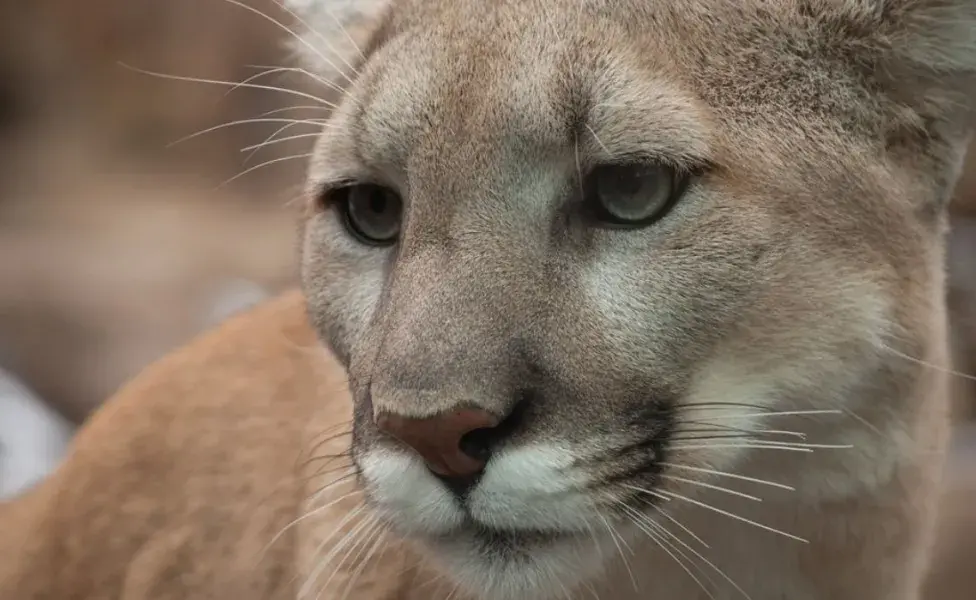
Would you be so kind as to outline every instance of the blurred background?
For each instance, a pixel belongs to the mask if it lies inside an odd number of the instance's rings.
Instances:
[[[147,364],[232,313],[294,284],[296,196],[318,120],[325,116],[326,89],[292,68],[284,43],[288,33],[247,7],[292,24],[274,0],[179,0],[0,0],[0,479],[0,497],[17,492],[56,464],[74,428],[122,383]],[[952,328],[957,370],[976,374],[976,160],[971,160],[954,206],[950,257]],[[952,577],[971,577],[973,528],[963,536],[955,523],[976,513],[976,494],[950,498],[942,551],[940,585],[954,586]],[[953,469],[976,475],[976,437],[968,433],[976,416],[976,388],[972,379],[954,377],[960,447]],[[180,77],[288,88],[299,93],[182,81]]]

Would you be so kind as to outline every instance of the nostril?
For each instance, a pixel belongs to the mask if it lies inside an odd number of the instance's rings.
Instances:
[[[378,429],[394,437],[414,450],[422,457],[433,472],[445,477],[468,477],[480,473],[487,462],[489,445],[485,434],[467,435],[480,431],[489,431],[499,423],[499,419],[487,411],[467,408],[448,411],[424,418],[414,418],[388,413],[381,413],[375,416]]]
[[[466,455],[472,458],[487,463],[496,445],[508,438],[519,426],[523,420],[525,409],[525,404],[524,400],[518,403],[505,419],[493,426],[480,428],[469,431],[459,439],[459,449]]]
[[[493,440],[494,428],[482,428],[470,431],[461,437],[459,441],[459,448],[463,453],[476,460],[483,462],[487,462],[490,457],[491,451],[491,445]]]
[[[522,422],[530,394],[520,393],[513,410],[503,419],[496,414],[479,408],[458,408],[442,412],[426,417],[409,417],[386,411],[375,412],[374,417],[377,428],[382,432],[398,440],[419,454],[433,473],[447,482],[452,489],[462,490],[471,486],[481,474],[498,444],[502,443],[516,431]]]

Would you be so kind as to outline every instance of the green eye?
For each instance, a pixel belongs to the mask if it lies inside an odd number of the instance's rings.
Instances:
[[[391,245],[396,242],[401,229],[403,204],[399,195],[389,188],[374,184],[353,184],[334,191],[331,202],[336,202],[343,216],[344,224],[351,234],[363,243],[379,246]]]
[[[666,165],[658,164],[612,164],[598,166],[589,174],[584,186],[586,204],[598,220],[608,225],[623,227],[641,227],[651,224],[665,215],[680,197],[686,188],[687,176]]]

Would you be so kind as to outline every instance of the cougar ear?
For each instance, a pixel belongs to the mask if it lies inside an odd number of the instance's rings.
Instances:
[[[929,214],[941,214],[951,198],[976,120],[976,0],[791,0],[802,20],[815,31],[821,45],[833,60],[849,61],[866,85],[865,90],[876,95],[876,106],[883,116],[888,155],[922,174],[931,186],[932,195],[926,195],[926,208],[934,210]]]
[[[878,50],[877,76],[879,85],[894,102],[908,109],[916,123],[913,134],[899,139],[911,154],[916,149],[921,151],[913,164],[929,173],[936,193],[926,208],[934,215],[944,215],[962,170],[967,148],[970,144],[976,117],[976,0],[873,0],[881,5],[875,43]]]
[[[344,82],[354,74],[356,64],[364,59],[361,52],[392,0],[278,0],[297,23],[295,30],[298,36],[289,41],[289,45],[301,61],[318,76],[330,81]]]
[[[847,47],[850,55],[887,91],[897,100],[917,110],[926,117],[958,117],[962,108],[968,113],[974,103],[971,97],[976,90],[976,0],[801,0],[800,4],[810,13],[817,15],[825,26],[823,30]]]
[[[888,36],[888,46],[894,66],[900,64],[909,69],[920,70],[932,75],[972,75],[976,69],[976,0],[874,0],[881,5],[882,32]]]

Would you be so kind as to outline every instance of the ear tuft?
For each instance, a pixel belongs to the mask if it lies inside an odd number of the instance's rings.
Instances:
[[[351,78],[356,63],[362,59],[361,49],[366,43],[374,27],[389,4],[389,0],[279,0],[298,23],[298,37],[289,41],[290,46],[303,63],[324,79],[334,81]]]

